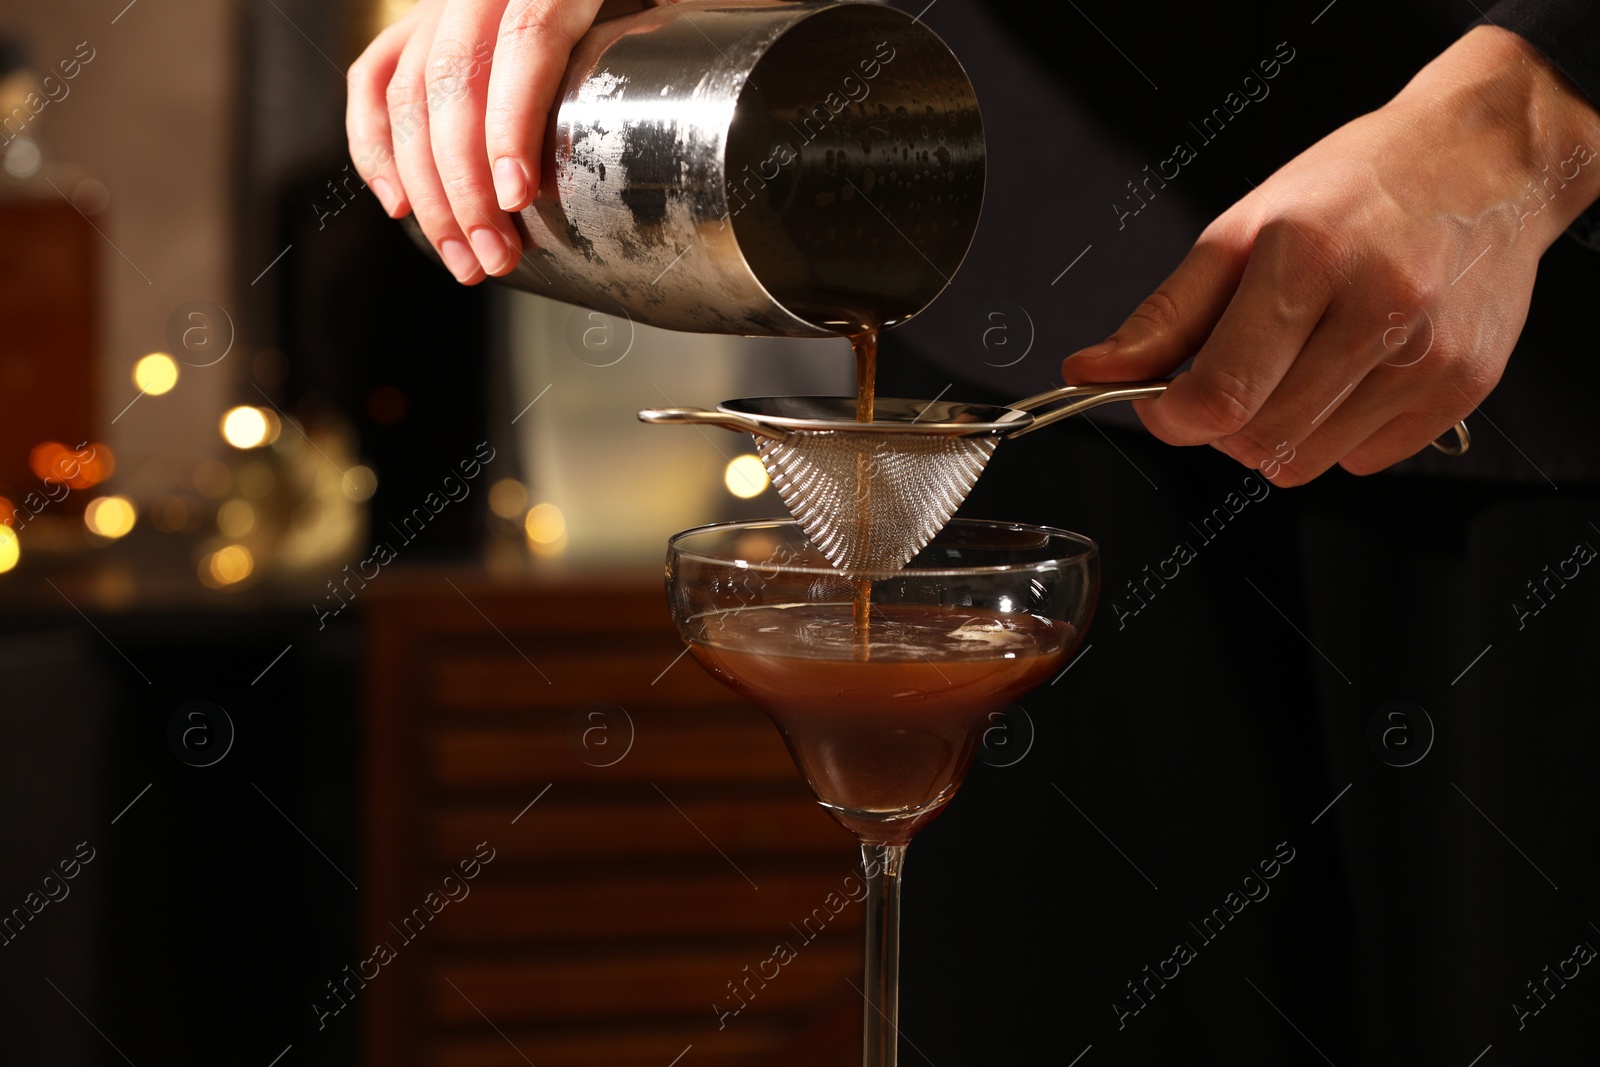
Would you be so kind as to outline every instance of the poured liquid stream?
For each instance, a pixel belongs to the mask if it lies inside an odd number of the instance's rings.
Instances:
[[[856,422],[873,422],[875,410],[875,386],[878,340],[878,328],[870,327],[849,337],[855,354],[857,394]],[[870,650],[871,582],[867,578],[855,581],[853,621],[855,637],[856,658],[866,660]],[[856,481],[858,497],[856,522],[858,543],[867,544],[872,518],[872,510],[869,487],[871,457],[862,454],[857,457]]]

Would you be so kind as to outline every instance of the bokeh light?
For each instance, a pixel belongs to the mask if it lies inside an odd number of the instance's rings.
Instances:
[[[176,385],[179,375],[179,369],[175,360],[168,353],[156,352],[143,357],[136,362],[133,369],[133,381],[143,393],[153,396],[158,396],[167,393]]]
[[[260,500],[272,493],[277,480],[272,468],[267,462],[257,460],[241,465],[235,474],[239,493],[250,500]]]
[[[233,544],[219,549],[203,558],[199,570],[201,581],[214,589],[235,584],[250,576],[254,567],[253,555],[244,546]]]
[[[60,471],[71,454],[62,443],[52,441],[39,443],[29,453],[29,468],[35,476],[42,480],[63,481],[65,475]]]
[[[537,545],[551,545],[560,541],[565,535],[566,529],[564,516],[560,509],[551,503],[541,503],[530,509],[524,521],[525,530],[530,541]]]
[[[512,478],[505,478],[497,481],[490,488],[488,498],[491,511],[499,517],[513,521],[522,514],[527,505],[527,495],[526,488],[519,480]]]
[[[15,137],[5,152],[0,154],[0,165],[12,177],[23,180],[33,177],[42,167],[42,151],[29,136]]]
[[[271,413],[256,407],[241,405],[228,410],[223,417],[221,424],[221,434],[228,444],[240,449],[251,449],[270,443],[277,435],[277,420]]]
[[[124,536],[134,528],[138,512],[132,502],[125,497],[113,495],[94,499],[87,505],[84,515],[84,523],[93,534],[113,540]]]
[[[217,526],[220,533],[229,538],[243,538],[255,528],[257,521],[256,509],[246,500],[235,498],[224,503],[219,509],[217,515]]]
[[[211,499],[222,499],[231,493],[234,485],[234,476],[232,470],[226,465],[214,460],[205,460],[196,465],[192,474],[192,485],[203,495]]]
[[[255,382],[262,386],[270,389],[282,385],[287,379],[289,371],[288,359],[281,351],[274,348],[267,348],[259,351],[252,360],[251,369]]]
[[[0,525],[0,573],[8,572],[16,566],[20,557],[20,539],[16,532],[8,525]]]
[[[378,486],[378,480],[375,472],[367,465],[354,465],[345,472],[340,484],[345,496],[351,500],[359,502],[367,500],[373,496]]]
[[[401,421],[407,412],[408,405],[407,398],[399,389],[391,385],[379,385],[368,394],[365,405],[368,416],[375,422],[382,425],[392,425]]]
[[[184,531],[190,523],[190,508],[188,502],[182,497],[174,495],[165,495],[155,500],[150,509],[151,524],[158,530],[165,533],[176,533]]]
[[[104,481],[114,473],[116,465],[115,458],[109,446],[102,443],[93,443],[71,455],[76,462],[78,470],[77,476],[66,478],[67,484],[76,489],[87,488]]]
[[[73,205],[85,215],[98,215],[109,206],[110,196],[109,190],[101,181],[91,178],[86,178],[79,181],[73,188],[70,199]]]
[[[98,443],[73,450],[58,442],[51,441],[38,444],[30,451],[29,466],[34,475],[43,481],[67,485],[75,489],[84,489],[103,481],[111,475],[115,468],[115,460],[108,446]]]
[[[753,498],[761,494],[769,484],[766,470],[758,456],[751,454],[745,454],[736,457],[727,464],[724,479],[728,491],[737,497],[745,499]]]

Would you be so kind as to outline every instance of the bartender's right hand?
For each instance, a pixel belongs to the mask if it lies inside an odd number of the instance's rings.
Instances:
[[[509,214],[530,204],[538,190],[542,137],[572,48],[593,22],[602,0],[424,0],[379,35],[348,70],[347,135],[358,172],[391,217],[400,218],[411,212],[457,280],[468,285],[511,272],[521,255],[521,243]]]

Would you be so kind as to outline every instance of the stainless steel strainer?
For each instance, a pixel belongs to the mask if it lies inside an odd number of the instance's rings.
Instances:
[[[813,544],[841,571],[894,570],[908,562],[941,530],[964,501],[1002,438],[1022,435],[1104,403],[1156,396],[1170,383],[1163,381],[1066,386],[1004,406],[878,397],[872,423],[855,421],[855,398],[800,396],[746,398],[727,401],[714,410],[687,408],[646,409],[638,414],[641,421],[659,424],[706,424],[751,433],[772,483]],[[1460,423],[1432,445],[1445,454],[1460,455],[1471,445],[1467,427]]]

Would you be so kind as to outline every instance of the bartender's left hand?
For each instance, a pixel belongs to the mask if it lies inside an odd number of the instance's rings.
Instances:
[[[1283,167],[1212,223],[1180,266],[1109,339],[1068,357],[1062,375],[1071,383],[1142,380],[1167,376],[1192,355],[1195,363],[1161,396],[1135,405],[1154,436],[1173,445],[1209,444],[1282,485],[1302,484],[1338,464],[1354,474],[1373,473],[1413,454],[1474,410],[1497,384],[1525,320],[1539,257],[1600,193],[1600,114],[1516,34],[1479,26],[1426,66],[1391,103],[1338,129]]]

